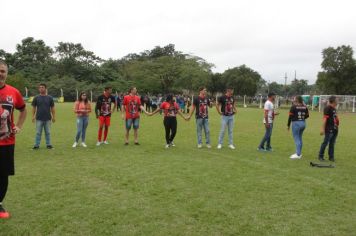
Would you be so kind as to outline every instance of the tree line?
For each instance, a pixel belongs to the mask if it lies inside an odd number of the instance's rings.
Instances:
[[[356,83],[350,84],[356,78],[355,73],[356,64],[353,58],[353,52],[350,46],[324,49],[322,66],[324,70],[318,74],[318,79],[316,85],[309,86],[306,80],[294,80],[291,84],[283,85],[275,82],[268,84],[258,72],[245,65],[241,65],[228,69],[222,73],[216,73],[212,71],[214,65],[197,56],[181,52],[175,49],[175,45],[171,44],[162,47],[157,46],[150,50],[146,50],[140,53],[129,54],[119,59],[103,59],[83,47],[80,43],[60,42],[53,48],[46,45],[44,41],[29,37],[24,39],[17,45],[15,53],[10,53],[0,49],[0,59],[5,60],[9,66],[8,83],[13,85],[23,91],[26,86],[31,95],[37,94],[37,87],[40,82],[44,82],[49,86],[51,96],[60,96],[60,89],[63,89],[66,100],[74,100],[76,96],[76,90],[93,91],[94,94],[100,94],[105,86],[110,86],[116,91],[127,91],[129,87],[137,86],[140,93],[160,94],[171,93],[192,93],[202,86],[206,86],[211,94],[223,92],[226,87],[234,88],[235,94],[251,96],[258,94],[265,94],[269,91],[273,91],[283,96],[317,92],[347,94],[356,93]],[[339,81],[348,81],[349,87]]]

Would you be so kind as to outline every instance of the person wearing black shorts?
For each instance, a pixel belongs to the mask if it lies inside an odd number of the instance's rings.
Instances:
[[[7,192],[8,184],[8,176],[15,175],[14,160],[15,138],[15,134],[20,132],[26,117],[26,110],[24,101],[19,91],[15,88],[6,84],[6,80],[8,71],[8,67],[6,63],[0,60],[0,115],[1,119],[0,128],[0,219],[5,219],[10,217],[10,215],[4,208],[2,204],[4,199]],[[13,116],[14,109],[20,110],[18,121],[16,125],[14,123],[14,114]]]

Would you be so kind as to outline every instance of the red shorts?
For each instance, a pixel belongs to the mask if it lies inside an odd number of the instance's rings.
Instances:
[[[99,116],[99,125],[101,126],[105,126],[103,125],[107,126],[110,126],[110,122],[111,118],[110,116]]]

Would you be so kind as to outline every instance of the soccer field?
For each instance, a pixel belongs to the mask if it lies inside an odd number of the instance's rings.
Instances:
[[[30,108],[23,132],[17,137],[16,154],[16,175],[10,178],[9,190],[3,205],[12,214],[10,219],[0,221],[0,235],[356,235],[356,161],[355,157],[356,135],[356,116],[351,114],[340,114],[340,131],[336,146],[336,168],[310,168],[309,161],[315,161],[322,139],[319,133],[322,115],[312,111],[304,136],[303,158],[299,160],[288,159],[295,149],[291,134],[286,129],[288,110],[281,110],[281,115],[276,118],[272,139],[273,153],[260,153],[256,149],[264,131],[262,121],[263,111],[258,109],[239,108],[235,121],[234,140],[237,150],[227,149],[227,136],[222,150],[216,149],[220,120],[214,108],[210,110],[210,126],[213,149],[197,149],[195,118],[188,122],[178,117],[178,131],[175,141],[176,147],[165,149],[163,118],[159,115],[149,117],[142,115],[139,133],[140,146],[133,145],[132,136],[130,146],[124,146],[124,123],[118,113],[114,113],[108,137],[109,145],[95,147],[98,122],[91,114],[87,135],[88,148],[72,148],[76,129],[75,118],[71,103],[56,104],[57,120],[52,127],[52,140],[55,150],[44,149],[44,138],[38,151],[31,150],[34,142],[35,128],[31,121]]]

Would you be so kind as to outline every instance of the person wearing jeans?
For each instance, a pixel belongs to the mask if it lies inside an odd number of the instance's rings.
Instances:
[[[201,87],[199,90],[199,96],[194,98],[192,108],[189,113],[188,119],[190,119],[193,113],[195,112],[196,121],[197,135],[198,144],[198,148],[202,148],[202,130],[204,129],[205,136],[206,140],[206,146],[207,148],[211,148],[210,141],[210,131],[209,126],[208,111],[208,107],[211,107],[211,103],[209,99],[206,97],[207,93],[207,89],[205,87]]]
[[[328,106],[324,109],[324,113],[323,124],[320,133],[320,135],[325,135],[323,143],[321,145],[318,158],[320,161],[324,161],[324,153],[327,146],[329,146],[328,153],[329,157],[329,161],[335,162],[334,152],[336,140],[339,130],[339,119],[337,115],[336,109],[337,105],[337,101],[335,96],[331,96],[328,102]]]
[[[36,122],[36,132],[35,143],[33,149],[35,150],[39,148],[43,129],[45,132],[45,137],[47,149],[51,149],[53,148],[50,135],[51,124],[55,122],[55,113],[54,102],[52,97],[47,95],[47,88],[45,84],[41,83],[39,86],[39,92],[40,94],[33,99],[32,104],[33,109],[32,112],[32,123]]]
[[[306,121],[305,121],[309,116],[309,112],[307,107],[303,102],[303,100],[301,96],[296,96],[295,99],[294,103],[291,108],[289,113],[288,124],[288,131],[290,130],[290,126],[292,122],[292,132],[296,147],[296,153],[290,156],[291,159],[300,159],[302,156],[302,145],[303,147],[302,136],[304,131],[306,127]]]
[[[221,150],[223,142],[226,126],[228,129],[228,133],[229,143],[228,147],[231,149],[235,149],[235,147],[233,143],[233,132],[234,120],[234,116],[236,112],[235,101],[233,97],[233,89],[231,88],[227,88],[226,91],[225,95],[221,96],[217,101],[216,106],[218,112],[222,117],[220,134],[219,135],[218,144],[217,148]]]
[[[271,146],[271,139],[273,127],[274,116],[279,114],[274,111],[274,107],[273,103],[275,100],[276,94],[272,92],[268,94],[268,99],[265,103],[264,108],[264,117],[263,122],[265,126],[265,134],[260,143],[258,147],[259,152],[260,151],[271,151],[273,150]],[[266,148],[265,146],[266,143]]]
[[[78,101],[75,102],[74,107],[74,112],[76,113],[77,117],[77,130],[74,144],[72,146],[73,148],[77,147],[80,137],[81,139],[81,144],[83,147],[87,147],[86,143],[85,142],[86,134],[86,130],[88,125],[89,119],[89,115],[91,111],[91,105],[89,101],[88,100],[87,95],[85,92],[81,92],[79,96]]]

